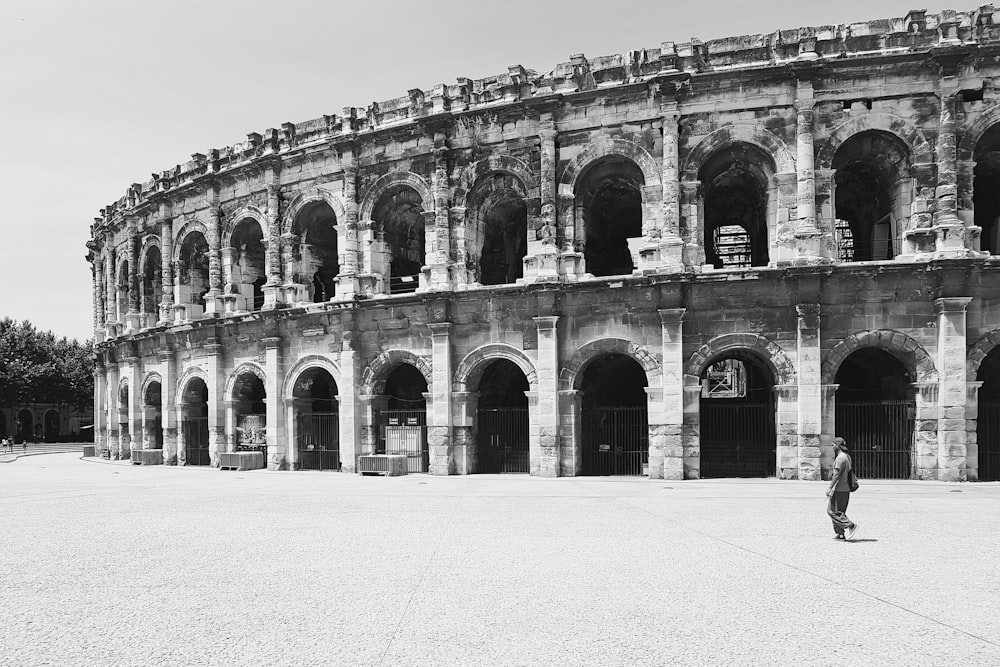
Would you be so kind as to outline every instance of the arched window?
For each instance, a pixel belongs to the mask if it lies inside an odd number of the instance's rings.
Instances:
[[[981,138],[976,145],[974,155],[975,163],[973,189],[974,223],[981,228],[981,249],[992,254],[1000,254],[1000,187],[1000,125],[993,125]]]
[[[340,271],[338,253],[337,218],[331,207],[326,202],[318,201],[308,205],[301,210],[294,221],[294,228],[300,236],[299,251],[296,258],[297,272],[293,282],[305,284],[310,301],[317,303],[330,300],[336,296],[336,279]]]
[[[485,285],[495,285],[513,283],[523,275],[523,261],[527,247],[527,211],[523,184],[514,176],[503,173],[494,173],[478,182],[469,199],[469,214],[473,229],[468,230],[469,270],[479,283]]]
[[[383,192],[374,206],[372,217],[383,245],[381,252],[374,253],[373,268],[377,272],[388,276],[389,293],[414,292],[419,286],[419,277],[425,262],[425,222],[421,197],[411,186],[398,184]]]
[[[153,326],[159,320],[159,305],[162,300],[162,288],[161,255],[159,247],[154,245],[149,247],[146,253],[141,275],[141,308],[144,321],[142,326]]]
[[[210,288],[209,277],[209,262],[208,258],[209,246],[203,234],[197,230],[186,235],[179,250],[177,268],[176,304],[187,306],[188,318],[199,317],[204,313],[205,302],[204,297]]]
[[[226,295],[234,295],[236,302],[234,310],[260,310],[264,303],[263,285],[266,281],[265,268],[265,258],[266,250],[263,231],[259,222],[252,218],[245,218],[236,225],[230,238],[230,247],[223,253],[223,266],[227,281],[224,291]]]
[[[642,170],[632,161],[620,156],[608,156],[589,165],[577,180],[574,193],[577,225],[581,225],[585,240],[584,255],[587,272],[597,276],[622,275],[631,274],[635,266],[628,240],[642,237],[643,212],[642,191],[645,181]]]

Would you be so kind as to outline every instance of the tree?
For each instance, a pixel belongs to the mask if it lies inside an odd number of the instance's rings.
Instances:
[[[17,322],[10,318],[4,318],[0,323],[0,405],[12,405],[18,403],[65,403],[83,410],[93,405],[93,362],[90,340],[81,342],[56,337],[52,332],[40,332],[28,321]]]

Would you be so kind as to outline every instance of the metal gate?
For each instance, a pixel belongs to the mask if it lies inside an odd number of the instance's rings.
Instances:
[[[297,414],[297,441],[298,459],[301,469],[316,470],[340,470],[341,465],[339,451],[339,414],[334,412],[313,412]]]
[[[838,400],[836,404],[836,435],[845,439],[851,453],[853,468],[858,477],[873,479],[909,479],[914,477],[912,450],[915,412],[915,402],[906,400],[895,400],[856,402],[842,402]]]
[[[208,417],[200,418],[187,418],[182,421],[182,429],[185,447],[185,465],[197,465],[206,466],[210,464]]]
[[[980,398],[978,405],[977,437],[978,449],[978,480],[983,481],[1000,481],[1000,398]]]
[[[407,457],[406,472],[427,472],[429,465],[429,453],[426,435],[426,411],[409,411],[382,411],[381,416],[381,444],[380,448],[385,454],[394,455],[402,455]]]
[[[775,407],[771,400],[750,402],[727,399],[701,398],[699,418],[700,434],[700,477],[705,478],[748,477],[767,477],[775,475],[776,457]]]
[[[478,473],[529,473],[528,409],[510,408],[497,409],[479,409],[477,416],[477,435]]]
[[[596,408],[584,408],[582,416],[582,475],[610,475],[641,476],[648,463],[648,420],[646,407],[600,407]]]

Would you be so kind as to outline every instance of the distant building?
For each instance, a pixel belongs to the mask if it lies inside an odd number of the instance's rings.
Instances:
[[[33,403],[0,406],[0,435],[14,437],[18,443],[26,440],[38,442],[77,441],[92,441],[94,437],[93,428],[93,409],[80,410],[67,404],[47,403]]]
[[[833,458],[823,433],[847,437],[861,476],[953,480],[1000,479],[1000,89],[1000,31],[990,5],[970,12],[910,13],[901,18],[676,44],[594,59],[577,56],[544,74],[515,66],[496,76],[413,90],[403,97],[247,136],[240,145],[206,152],[130,187],[126,196],[104,209],[92,228],[98,441],[116,457],[137,449],[160,449],[166,463],[210,464],[236,448],[262,449],[271,468],[338,468],[355,472],[364,454],[402,452],[412,469],[444,474],[521,471],[541,476],[619,474],[671,479],[759,475],[818,480]]]

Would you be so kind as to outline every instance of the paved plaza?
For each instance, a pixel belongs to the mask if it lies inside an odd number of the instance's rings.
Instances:
[[[669,482],[620,478],[539,478],[500,476],[371,478],[337,473],[289,472],[225,472],[204,468],[143,467],[51,453],[0,463],[0,630],[0,665],[215,665],[248,664],[427,665],[891,664],[1000,665],[1000,485],[864,481],[848,512],[862,526],[857,543],[835,542],[825,512],[824,483],[741,480]]]

